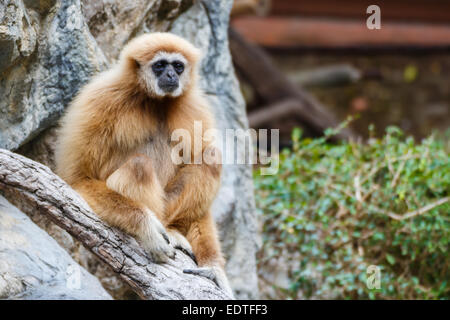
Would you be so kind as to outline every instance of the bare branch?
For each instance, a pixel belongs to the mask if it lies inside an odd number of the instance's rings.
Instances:
[[[59,226],[67,231],[109,266],[127,282],[139,296],[145,299],[227,299],[231,298],[211,281],[205,278],[183,273],[182,269],[196,267],[195,262],[178,250],[175,259],[166,264],[154,264],[133,238],[116,229],[109,226],[99,219],[92,211],[84,200],[68,185],[48,168],[41,164],[7,150],[0,149],[0,189],[8,200],[26,213],[38,212],[46,215]]]
[[[269,122],[275,118],[280,118],[285,117],[291,115],[298,115],[298,109],[301,108],[300,103],[294,99],[286,99],[270,105],[262,107],[255,111],[249,112],[248,117],[249,121],[249,125],[253,128],[257,128]]]
[[[374,210],[387,215],[391,218],[395,220],[403,220],[411,218],[420,215],[424,214],[437,207],[449,201],[450,201],[450,197],[446,197],[427,205],[417,210],[406,213],[401,215],[396,213],[390,212],[378,207],[372,206],[370,207]]]

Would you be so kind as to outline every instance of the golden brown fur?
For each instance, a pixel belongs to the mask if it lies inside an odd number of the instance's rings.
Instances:
[[[178,232],[187,238],[200,266],[219,266],[223,268],[224,263],[210,209],[220,184],[220,164],[196,164],[174,165],[170,159],[171,146],[170,137],[173,130],[181,128],[188,130],[194,142],[193,124],[195,120],[202,121],[203,132],[213,127],[214,123],[209,106],[197,87],[197,65],[199,58],[198,50],[181,38],[166,33],[156,33],[135,38],[124,48],[118,64],[110,70],[99,75],[83,88],[71,104],[62,120],[56,156],[58,174],[78,191],[98,215],[107,222],[143,239],[149,224],[160,222],[169,233]],[[141,65],[151,60],[154,55],[160,51],[181,53],[189,63],[190,80],[178,98],[152,98],[138,72]],[[167,256],[173,256],[169,248],[161,249]],[[153,212],[159,222],[149,219]],[[155,257],[165,261],[164,254]],[[205,145],[202,151],[211,146]]]

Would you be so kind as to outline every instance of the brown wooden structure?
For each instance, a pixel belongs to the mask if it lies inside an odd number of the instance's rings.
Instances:
[[[392,21],[417,22],[440,23],[450,23],[450,1],[446,0],[337,0],[272,0],[271,5],[271,14],[277,16],[305,16],[350,18],[359,20],[364,19],[363,17],[367,7],[373,4],[380,6],[383,18]]]
[[[450,48],[450,1],[446,0],[330,0],[272,0],[269,13],[265,16],[245,15],[237,15],[232,20],[233,27],[249,41],[270,48],[303,48],[307,47],[336,49],[366,47],[364,48],[405,47]],[[366,12],[367,7],[372,4],[377,4],[381,10],[381,22],[382,26],[380,30],[369,30],[366,25],[366,20],[369,16]]]

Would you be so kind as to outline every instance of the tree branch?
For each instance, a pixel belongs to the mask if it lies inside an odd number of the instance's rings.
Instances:
[[[291,115],[295,116],[298,115],[299,106],[301,109],[300,103],[296,100],[291,98],[291,99],[280,100],[280,101],[260,108],[254,111],[248,112],[248,118],[250,127],[255,128],[260,127],[274,119],[285,117]]]
[[[399,220],[399,221],[412,218],[416,216],[424,214],[433,209],[445,203],[450,201],[450,197],[445,197],[427,205],[417,210],[403,214],[398,214],[393,212],[387,211],[381,208],[375,206],[371,206],[371,208],[383,214],[387,215],[391,218],[395,220]]]
[[[26,213],[32,214],[37,211],[46,215],[59,226],[71,234],[117,273],[129,284],[138,295],[144,299],[227,299],[231,298],[211,281],[202,277],[182,273],[184,268],[196,268],[195,263],[187,256],[178,250],[175,259],[166,264],[154,264],[132,237],[106,224],[95,215],[84,200],[68,185],[45,166],[22,156],[0,148],[0,189],[7,199]]]

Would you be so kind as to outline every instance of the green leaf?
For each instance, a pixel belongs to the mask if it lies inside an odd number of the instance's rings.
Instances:
[[[418,75],[418,71],[416,66],[412,65],[408,65],[404,70],[404,78],[405,82],[411,83],[412,82],[416,79]]]
[[[450,242],[450,203],[443,204],[415,217],[399,221],[391,218],[386,212],[393,212],[400,215],[420,209],[450,195],[450,169],[449,144],[431,136],[419,142],[407,136],[397,127],[389,127],[383,137],[371,139],[368,143],[346,142],[330,143],[324,138],[303,138],[300,131],[293,132],[294,147],[289,150],[285,149],[280,156],[280,169],[278,175],[268,176],[254,175],[255,197],[258,215],[262,225],[263,244],[258,255],[262,274],[265,269],[264,265],[285,262],[287,267],[297,269],[289,273],[290,286],[283,292],[293,299],[299,296],[324,298],[333,297],[344,299],[450,299],[450,293],[446,280],[448,276],[448,246]],[[376,264],[381,271],[381,288],[377,290],[366,290],[366,269],[371,264]],[[327,130],[326,135],[334,135],[340,128]],[[364,198],[363,204],[358,200],[359,194]],[[384,261],[379,261],[380,256],[387,256]],[[407,270],[396,266],[408,265]]]
[[[386,258],[388,262],[392,265],[396,264],[395,263],[395,259],[394,256],[390,255],[391,254],[386,254]]]

